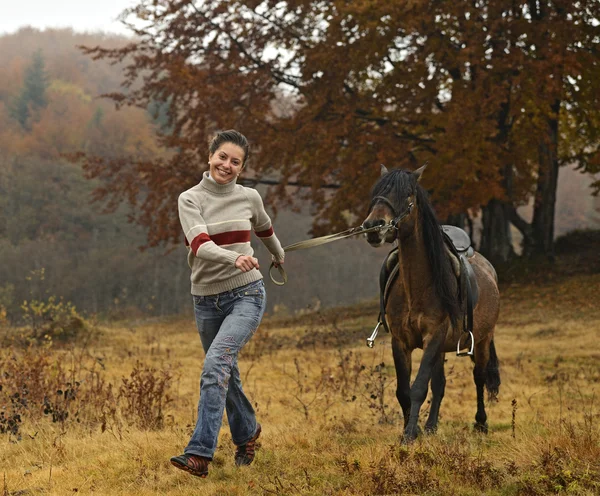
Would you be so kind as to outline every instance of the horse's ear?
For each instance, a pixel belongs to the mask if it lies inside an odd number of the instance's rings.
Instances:
[[[389,171],[385,165],[383,164],[381,164],[380,167],[380,176],[382,176],[386,175]]]
[[[422,175],[428,164],[427,161],[425,164],[418,169],[413,172],[413,175],[416,177],[417,181],[420,181]]]

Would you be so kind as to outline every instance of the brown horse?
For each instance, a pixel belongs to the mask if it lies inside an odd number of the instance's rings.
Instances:
[[[392,347],[397,379],[396,395],[404,416],[404,442],[414,441],[419,433],[418,420],[420,409],[427,396],[428,386],[431,379],[432,398],[429,417],[425,425],[425,432],[436,432],[440,405],[445,391],[444,353],[457,349],[459,339],[466,340],[461,324],[464,317],[464,307],[459,300],[459,284],[451,256],[445,246],[441,229],[426,193],[418,183],[425,166],[416,171],[388,170],[382,165],[382,176],[374,187],[368,216],[363,223],[364,228],[383,227],[365,234],[369,243],[376,247],[397,241],[399,270],[398,275],[390,288],[385,308],[388,326],[392,335]],[[479,292],[479,297],[473,312],[474,357],[474,379],[477,395],[476,430],[487,433],[487,417],[484,405],[484,385],[492,398],[497,395],[500,383],[498,361],[493,340],[494,331],[499,313],[499,295],[496,273],[491,263],[476,251],[469,261],[475,274]],[[415,379],[411,388],[411,353],[416,348],[423,349],[423,356]]]

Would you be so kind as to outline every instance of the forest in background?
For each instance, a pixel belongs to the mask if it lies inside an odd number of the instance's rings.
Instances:
[[[159,146],[155,132],[164,122],[156,108],[122,107],[117,113],[112,102],[98,96],[117,91],[122,80],[122,65],[92,60],[76,47],[82,45],[114,48],[126,45],[128,38],[101,34],[80,34],[67,29],[41,31],[27,28],[0,38],[0,308],[5,309],[9,320],[18,320],[23,301],[54,296],[73,302],[80,311],[118,318],[145,315],[165,315],[189,311],[189,276],[183,244],[176,246],[146,247],[148,230],[130,221],[132,212],[126,205],[115,205],[113,211],[103,214],[107,202],[94,202],[94,190],[101,184],[100,179],[87,179],[81,166],[67,159],[68,155],[82,151],[111,160],[123,156],[136,156],[141,160],[169,156],[169,152]],[[269,311],[277,307],[296,310],[308,307],[347,304],[376,297],[379,266],[387,251],[371,249],[362,239],[345,241],[288,256],[286,266],[291,280],[284,288],[276,288],[269,282]],[[598,200],[590,195],[591,177],[562,167],[559,181],[556,226],[557,236],[575,228],[597,227],[599,223]],[[280,208],[275,219],[275,228],[284,245],[307,238],[313,221],[308,204],[303,215]],[[254,237],[253,242],[266,275],[269,257]],[[273,194],[259,187],[263,195]],[[176,197],[170,202],[176,209]]]
[[[101,181],[86,178],[81,166],[67,159],[66,155],[83,150],[110,158],[130,153],[140,158],[165,154],[157,145],[154,134],[159,121],[152,116],[152,111],[129,107],[116,111],[113,103],[98,96],[119,89],[122,67],[93,61],[78,50],[77,45],[101,43],[106,46],[123,46],[127,38],[97,34],[80,34],[67,29],[41,31],[27,28],[13,34],[0,37],[0,307],[5,309],[10,320],[18,320],[23,302],[34,298],[40,300],[52,295],[74,303],[79,311],[118,318],[181,313],[190,310],[189,276],[182,234],[180,246],[146,247],[146,229],[129,221],[130,209],[123,205],[105,214],[106,202],[94,202],[94,190]],[[270,287],[269,306],[296,310],[314,304],[328,306],[370,298],[375,295],[378,266],[384,253],[371,250],[360,240],[348,240],[327,248],[295,254],[287,259],[290,282],[285,288]],[[279,211],[274,225],[284,245],[308,237],[311,221],[310,215]],[[270,258],[257,239],[252,242],[262,263],[265,277]],[[171,204],[176,211],[176,197]]]

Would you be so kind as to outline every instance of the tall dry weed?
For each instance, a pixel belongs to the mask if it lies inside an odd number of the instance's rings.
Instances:
[[[122,377],[118,392],[106,377],[97,359],[88,352],[72,350],[67,351],[44,347],[29,346],[23,349],[13,348],[0,351],[0,434],[9,434],[16,442],[22,439],[21,427],[25,421],[47,421],[60,425],[63,432],[75,425],[93,430],[99,427],[102,431],[120,432],[122,421],[143,429],[162,429],[172,399],[170,392],[173,375],[172,370],[158,370],[137,362],[129,377]]]

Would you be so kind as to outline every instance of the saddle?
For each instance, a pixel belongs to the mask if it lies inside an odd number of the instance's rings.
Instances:
[[[472,332],[473,326],[473,310],[478,301],[479,291],[475,274],[468,260],[474,253],[470,238],[465,231],[455,226],[443,225],[441,227],[446,249],[449,255],[459,287],[459,300],[463,309],[463,332]],[[380,285],[380,308],[379,321],[384,327],[386,331],[390,332],[385,315],[385,310],[390,288],[398,275],[399,270],[398,255],[398,248],[396,247],[388,254],[381,268],[379,281]]]

